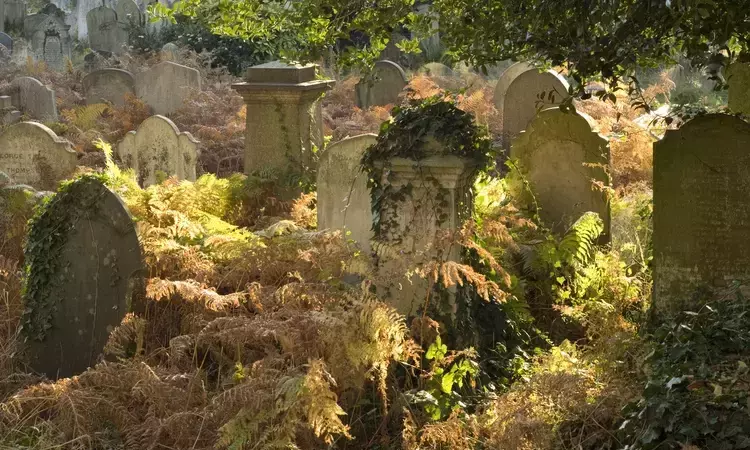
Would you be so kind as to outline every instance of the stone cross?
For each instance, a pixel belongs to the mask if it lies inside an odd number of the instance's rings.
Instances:
[[[375,65],[373,72],[363,78],[355,87],[357,106],[364,109],[374,106],[383,106],[397,103],[399,96],[408,83],[406,75],[403,69],[396,63],[389,61],[377,61]]]
[[[134,169],[140,185],[144,187],[158,183],[160,174],[165,177],[175,176],[183,180],[195,181],[199,142],[188,132],[180,132],[176,125],[166,117],[157,115],[147,119],[139,126],[137,131],[130,131],[117,147],[117,154],[127,167]]]
[[[89,73],[83,80],[83,87],[86,100],[86,104],[106,103],[110,103],[116,106],[121,106],[125,104],[125,98],[127,94],[135,95],[135,78],[130,72],[119,69],[103,69]]]
[[[47,190],[55,189],[60,181],[72,175],[76,168],[77,156],[70,142],[57,136],[54,132],[44,125],[34,122],[22,122],[6,128],[0,136],[0,172],[6,173],[18,183],[29,185],[35,188]]]
[[[52,278],[45,281],[55,286],[48,298],[25,297],[26,307],[23,320],[30,325],[23,329],[26,334],[30,367],[52,379],[74,376],[83,372],[96,363],[112,331],[144,296],[143,282],[144,268],[138,239],[132,218],[120,198],[98,181],[83,178],[71,185],[66,193],[58,193],[48,203],[65,202],[66,214],[60,218],[44,217],[61,213],[52,206],[43,212],[40,219],[62,221],[59,228],[60,247],[50,252],[37,247],[49,245],[46,239],[27,242],[26,249],[29,278],[33,280],[36,274],[52,264],[55,268]]]
[[[156,114],[163,115],[169,115],[181,108],[192,90],[201,91],[201,78],[198,70],[168,61],[164,61],[136,75],[136,94],[153,109]]]
[[[322,94],[333,86],[335,81],[316,79],[316,66],[288,65],[277,61],[252,67],[248,70],[246,82],[232,85],[242,96],[247,106],[247,119],[245,139],[246,147],[244,165],[245,173],[250,174],[265,169],[278,169],[282,171],[296,170],[305,172],[312,166],[312,157],[314,148],[321,149],[323,144],[322,111],[319,100]]]
[[[595,187],[594,181],[606,186],[610,185],[607,173],[610,157],[608,140],[594,131],[595,125],[592,119],[580,113],[564,113],[557,108],[548,108],[538,114],[529,126],[512,143],[511,156],[522,176],[529,184],[531,192],[523,192],[522,200],[531,210],[536,204],[542,222],[556,232],[562,234],[587,211],[598,213],[605,225],[603,241],[608,241],[610,234],[610,207],[605,193]]]
[[[702,304],[690,304],[691,296],[697,288],[725,288],[735,281],[747,286],[750,281],[750,249],[746,248],[750,234],[750,210],[747,205],[750,195],[750,124],[738,117],[718,114],[696,117],[677,130],[668,130],[664,138],[654,144],[654,210],[653,214],[654,286],[653,306],[658,313],[669,313],[697,307]]]
[[[510,149],[512,139],[527,127],[541,109],[545,109],[551,105],[558,104],[568,95],[568,82],[554,71],[541,72],[526,63],[517,63],[508,68],[499,79],[496,88],[494,98],[495,106],[503,122],[503,146],[506,150]],[[544,99],[539,98],[544,93]]]
[[[360,171],[360,162],[368,147],[372,146],[377,141],[377,134],[364,134],[358,136],[347,138],[327,147],[320,157],[317,174],[317,203],[318,229],[341,229],[351,234],[346,237],[354,240],[367,252],[370,247],[372,223],[371,201],[366,174]]]

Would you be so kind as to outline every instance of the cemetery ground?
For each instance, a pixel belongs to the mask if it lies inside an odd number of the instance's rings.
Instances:
[[[50,185],[24,186],[8,172],[0,180],[0,448],[195,449],[205,448],[534,449],[748,448],[750,441],[747,353],[750,325],[741,291],[733,285],[719,294],[693,294],[692,305],[659,322],[652,319],[653,144],[679,127],[643,116],[623,93],[616,103],[591,99],[575,104],[581,115],[560,117],[540,113],[519,147],[543,151],[547,141],[568,142],[553,130],[582,128],[581,147],[609,148],[609,165],[585,159],[563,174],[535,171],[533,159],[503,158],[508,110],[495,105],[496,79],[465,69],[410,73],[394,102],[360,109],[357,100],[377,101],[378,96],[360,93],[359,76],[324,73],[338,82],[321,100],[325,148],[315,148],[309,161],[245,174],[247,106],[232,84],[240,80],[183,48],[171,60],[196,70],[201,80],[167,118],[152,117],[156,109],[136,93],[144,74],[164,63],[165,55],[116,55],[98,67],[126,70],[134,81],[118,82],[118,101],[90,102],[84,70],[73,65],[56,72],[31,58],[0,68],[0,93],[13,91],[12,80],[31,76],[53,90],[58,121],[42,121],[62,155],[39,170],[41,183],[75,151],[75,169]],[[368,187],[396,205],[396,214],[384,207],[375,220],[384,236],[398,228],[400,201],[385,185],[383,171],[409,171],[411,166],[378,166],[374,157],[404,157],[394,149],[421,132],[434,134],[439,145],[461,145],[462,156],[477,162],[464,193],[439,198],[434,209],[457,218],[454,228],[426,226],[408,232],[417,237],[355,243],[355,234],[318,224],[326,200],[334,217],[341,209],[335,202],[351,196],[361,166],[371,178]],[[540,218],[554,206],[535,210],[530,205],[580,186],[567,179],[583,176],[596,200],[561,227]],[[655,108],[687,95],[714,102],[712,95],[666,69],[654,73],[643,95]],[[56,305],[70,292],[92,294],[74,299],[82,313],[118,318],[114,326],[88,330]],[[152,168],[164,166],[140,156],[157,135],[180,156],[169,174]],[[528,187],[561,174],[555,189],[535,192]],[[332,159],[334,148],[365,157]],[[458,212],[460,197],[469,194],[471,211]],[[411,238],[420,245],[411,253],[399,246]],[[410,311],[401,300],[422,291]],[[370,194],[365,192],[366,207],[355,214],[370,214]],[[59,354],[80,356],[82,361],[57,360]],[[19,123],[0,126],[3,134]]]

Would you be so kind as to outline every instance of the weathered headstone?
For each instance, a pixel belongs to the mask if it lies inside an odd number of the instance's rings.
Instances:
[[[13,49],[13,39],[7,34],[3,32],[0,32],[0,45],[2,45],[7,48],[11,53]]]
[[[90,11],[98,7],[104,6],[108,6],[106,1],[100,0],[76,0],[75,12],[77,27],[77,36],[79,40],[87,40],[89,37],[89,33],[87,21],[87,16]]]
[[[180,132],[176,125],[166,117],[157,115],[147,119],[139,126],[138,130],[129,132],[117,147],[117,152],[121,160],[137,174],[139,184],[144,187],[155,184],[159,181],[160,172],[166,177],[175,176],[183,180],[196,181],[196,168],[199,142],[195,140],[191,134],[186,132]]]
[[[412,185],[402,202],[391,199],[372,204],[373,212],[379,216],[381,227],[372,244],[378,256],[378,278],[382,284],[377,287],[400,312],[408,317],[417,313],[418,309],[425,305],[430,283],[416,276],[408,278],[405,273],[404,260],[416,266],[428,263],[438,255],[433,246],[441,231],[459,229],[470,216],[473,206],[472,188],[477,168],[472,160],[452,155],[440,154],[439,148],[442,144],[430,138],[426,143],[425,154],[430,155],[418,161],[399,157],[383,161],[375,161],[376,167],[383,169],[383,183],[389,183],[395,192]],[[443,253],[440,260],[461,262],[461,250],[455,245]],[[448,301],[453,307],[454,298]],[[449,314],[454,311],[440,311]]]
[[[90,47],[95,50],[110,52],[116,54],[122,53],[128,42],[128,33],[124,24],[118,21],[118,17],[115,10],[104,6],[100,6],[88,12],[87,17],[87,25]]]
[[[266,169],[275,169],[286,171],[295,168],[303,170],[313,164],[312,156],[314,148],[323,148],[322,110],[319,98],[335,83],[331,80],[316,80],[316,66],[288,65],[277,61],[252,67],[247,72],[247,82],[232,85],[243,97],[248,110],[246,126],[244,171],[249,174]]]
[[[41,120],[47,122],[54,122],[58,121],[58,116],[54,91],[43,85],[40,81],[30,77],[22,77],[14,79],[11,83],[13,105],[34,119]]]
[[[0,96],[0,122],[3,125],[10,125],[20,121],[21,115],[20,111],[18,111],[13,107],[11,97],[9,96]]]
[[[496,87],[494,99],[496,108],[503,121],[503,148],[509,149],[513,138],[526,128],[540,109],[544,109],[551,105],[558,104],[567,96],[568,86],[566,80],[553,71],[541,72],[525,63],[517,63],[507,69],[500,78]],[[541,99],[542,93],[545,97]]]
[[[610,233],[610,209],[605,193],[595,187],[593,182],[599,182],[606,186],[610,183],[607,174],[610,158],[608,141],[593,130],[593,120],[579,113],[564,113],[557,108],[549,108],[539,113],[527,128],[512,142],[511,157],[518,162],[519,169],[530,186],[535,202],[526,200],[529,206],[538,205],[540,217],[545,224],[558,233],[563,233],[586,212],[597,212],[606,225],[602,241],[608,241]]]
[[[654,144],[654,295],[653,306],[658,313],[668,313],[701,306],[689,303],[694,290],[699,287],[724,288],[736,280],[746,286],[750,279],[750,251],[748,247],[750,232],[750,210],[747,205],[750,194],[750,125],[739,117],[716,114],[694,118],[677,130],[669,130],[661,141]]]
[[[372,224],[371,200],[366,175],[360,171],[360,162],[366,150],[376,142],[377,134],[365,134],[342,140],[328,147],[321,156],[318,164],[317,181],[317,209],[319,229],[340,229],[352,233],[348,237],[359,243],[364,250],[369,250]]]
[[[177,56],[179,52],[179,48],[176,44],[172,43],[167,43],[162,47],[161,52],[162,60],[169,61],[177,61]]]
[[[4,172],[13,178],[17,183],[30,185],[38,189],[54,189],[60,181],[71,175],[75,171],[77,158],[76,154],[71,145],[68,141],[57,136],[52,130],[41,124],[33,122],[23,122],[8,127],[0,136],[0,171]]]
[[[143,262],[134,223],[127,209],[118,196],[104,186],[98,179],[86,177],[78,180],[51,199],[36,222],[31,225],[30,236],[25,251],[29,279],[32,287],[26,292],[23,332],[28,346],[30,367],[52,379],[78,375],[95,364],[111,333],[143,295]],[[35,225],[46,223],[57,224],[58,233],[35,232]],[[42,283],[50,284],[46,290]]]
[[[403,69],[397,64],[390,61],[377,61],[375,65],[373,72],[363,78],[356,86],[356,102],[359,107],[364,109],[373,106],[382,106],[396,103],[399,96],[408,83],[406,75]]]
[[[117,20],[122,23],[126,24],[128,27],[132,25],[137,26],[142,25],[144,19],[143,14],[137,4],[132,0],[120,0],[116,3],[115,10],[117,14]]]
[[[745,114],[750,114],[750,64],[739,62],[731,64],[727,69],[725,78],[729,87],[728,92],[728,106],[733,112]]]
[[[0,31],[21,31],[24,26],[24,22],[26,15],[27,6],[25,1],[21,0],[0,0]]]
[[[69,26],[64,21],[64,13],[52,4],[48,4],[40,13],[26,17],[24,24],[24,32],[31,45],[31,51],[35,60],[44,61],[49,69],[59,71],[63,70],[65,66],[65,60],[71,58],[71,38],[69,34]]]
[[[145,71],[136,75],[136,94],[152,108],[156,114],[169,115],[181,108],[192,90],[201,90],[201,80],[199,71],[195,69],[168,61],[164,61]]]
[[[84,77],[83,82],[84,92],[87,104],[105,103],[110,103],[116,106],[124,106],[126,94],[130,94],[135,95],[135,79],[131,73],[120,69],[101,69],[93,72]]]

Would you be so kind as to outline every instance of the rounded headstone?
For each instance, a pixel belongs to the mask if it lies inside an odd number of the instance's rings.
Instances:
[[[396,63],[389,61],[376,61],[373,72],[368,76],[363,78],[356,86],[356,95],[357,105],[361,108],[367,108],[371,106],[383,106],[396,103],[401,93],[408,83],[406,75],[403,69]]]
[[[166,44],[162,47],[161,52],[162,60],[169,61],[176,61],[179,53],[179,47],[175,44],[170,42]]]
[[[133,221],[127,209],[118,196],[108,189],[96,177],[84,177],[72,183],[46,203],[42,212],[31,224],[25,251],[28,285],[24,300],[26,309],[22,319],[22,330],[29,352],[29,364],[32,369],[53,379],[79,374],[95,364],[108,339],[110,333],[141,298],[143,286],[143,264],[140,247]],[[54,226],[58,233],[50,233],[49,226]]]

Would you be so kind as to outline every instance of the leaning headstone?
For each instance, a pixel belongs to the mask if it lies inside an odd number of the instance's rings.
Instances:
[[[750,233],[750,210],[747,203],[750,198],[750,124],[738,117],[716,114],[694,118],[677,130],[669,130],[661,141],[654,144],[654,243],[654,297],[653,306],[658,313],[668,313],[703,306],[689,303],[696,288],[724,288],[736,281],[747,287],[750,277],[750,253],[748,237]]]
[[[87,104],[106,103],[110,103],[116,106],[121,106],[125,104],[125,100],[126,94],[135,95],[135,80],[133,76],[130,72],[119,69],[103,69],[89,73],[83,80],[84,93]]]
[[[360,171],[360,162],[366,150],[377,142],[377,134],[365,134],[342,140],[328,147],[322,154],[318,163],[317,180],[317,212],[319,229],[339,229],[351,233],[348,237],[359,243],[364,250],[369,250],[372,224],[371,200],[366,175]]]
[[[286,171],[293,167],[313,167],[313,156],[315,148],[323,148],[323,129],[321,95],[335,83],[331,80],[316,79],[316,65],[291,65],[276,61],[249,68],[246,77],[246,82],[234,84],[233,88],[241,94],[249,111],[246,120],[244,172],[248,174],[270,169]]]
[[[128,42],[128,33],[124,24],[118,21],[118,16],[114,9],[103,6],[100,6],[88,12],[87,17],[87,25],[90,47],[95,50],[109,52],[116,54],[122,53]]]
[[[134,169],[139,183],[143,188],[158,183],[160,175],[165,177],[174,176],[184,180],[195,181],[199,142],[188,132],[180,132],[176,125],[166,117],[157,115],[147,119],[139,126],[138,130],[129,132],[119,144],[117,150],[118,155],[127,167]]]
[[[46,122],[57,122],[58,118],[55,95],[54,91],[46,87],[39,81],[30,77],[21,77],[14,79],[11,83],[12,101],[14,106],[32,118]]]
[[[6,47],[11,53],[13,49],[13,39],[7,34],[3,32],[0,32],[0,45]]]
[[[22,330],[29,352],[29,367],[51,379],[75,376],[95,364],[112,331],[143,297],[143,264],[140,247],[133,220],[120,198],[94,177],[84,177],[67,186],[48,201],[40,214],[31,224],[25,255],[29,285],[24,296],[25,307]],[[58,233],[50,233],[47,226],[54,226]]]
[[[182,107],[185,101],[189,96],[191,90],[201,90],[201,78],[198,70],[168,61],[164,61],[145,71],[136,75],[136,94],[151,107],[157,115],[170,115]]]
[[[565,79],[553,71],[541,72],[525,63],[518,63],[507,69],[498,82],[494,99],[496,108],[503,121],[503,148],[509,149],[513,138],[528,126],[540,110],[559,103],[568,95],[568,84]]]
[[[44,61],[49,69],[57,71],[63,70],[65,66],[65,60],[71,58],[71,37],[69,33],[70,26],[64,22],[64,13],[52,4],[49,4],[39,13],[26,17],[24,24],[24,32],[26,37],[30,42],[32,55],[36,61]]]
[[[139,26],[143,24],[143,14],[137,4],[132,0],[119,0],[116,4],[115,9],[118,21],[126,25],[126,28],[132,26]]]
[[[162,60],[169,61],[177,61],[177,56],[179,52],[179,48],[176,44],[172,43],[167,43],[162,47],[161,52]]]
[[[361,81],[356,85],[356,103],[361,108],[368,108],[372,106],[382,106],[396,103],[399,96],[408,83],[406,75],[403,69],[396,63],[389,61],[377,61],[375,65],[373,72],[367,76],[363,77]]]
[[[76,170],[77,155],[68,141],[57,136],[54,132],[44,125],[33,122],[23,122],[8,127],[0,136],[0,171],[9,175],[18,183],[32,186],[38,189],[54,190],[59,182],[72,174]]]
[[[523,192],[527,207],[539,206],[538,213],[544,224],[559,233],[563,233],[586,212],[596,212],[604,222],[605,230],[601,240],[606,242],[610,235],[610,207],[605,193],[595,187],[594,182],[601,183],[600,188],[609,185],[607,170],[610,158],[608,141],[593,130],[594,126],[593,120],[584,115],[576,113],[564,113],[557,108],[549,108],[539,113],[529,126],[513,141],[511,155],[532,192]]]
[[[728,106],[731,111],[747,115],[750,114],[750,64],[741,62],[737,62],[732,64],[727,68],[725,76],[728,86]]]

